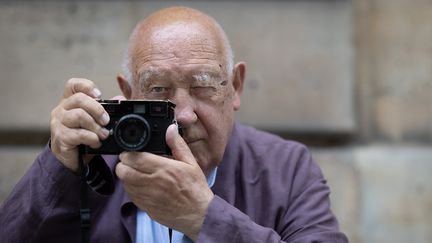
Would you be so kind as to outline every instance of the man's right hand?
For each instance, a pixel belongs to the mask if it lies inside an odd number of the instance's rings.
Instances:
[[[103,107],[96,99],[100,97],[101,93],[92,81],[86,79],[72,78],[66,83],[62,100],[53,110],[51,113],[50,127],[51,133],[51,150],[58,160],[66,167],[74,172],[78,172],[79,168],[78,151],[79,144],[87,145],[93,148],[97,148],[101,146],[101,141],[107,138],[109,134],[108,130],[103,127],[109,123],[109,116],[106,112]]]

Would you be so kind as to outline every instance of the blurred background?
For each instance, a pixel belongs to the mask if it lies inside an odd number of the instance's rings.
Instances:
[[[156,10],[167,6],[178,5],[194,7],[214,17],[226,31],[231,41],[237,61],[246,61],[248,70],[242,106],[236,119],[243,122],[307,144],[324,173],[332,190],[332,207],[340,222],[342,229],[354,243],[367,242],[432,242],[432,95],[432,2],[424,0],[332,0],[239,1],[26,1],[0,1],[0,203],[4,200],[49,139],[49,115],[61,97],[64,84],[70,77],[84,77],[95,81],[103,93],[103,98],[109,98],[119,93],[115,79],[117,73],[121,72],[121,64],[128,37],[136,22]]]

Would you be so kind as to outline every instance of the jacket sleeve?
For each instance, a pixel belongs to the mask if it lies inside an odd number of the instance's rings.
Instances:
[[[70,171],[59,162],[52,153],[47,145],[39,155],[24,176],[14,188],[10,195],[3,204],[0,209],[0,237],[2,242],[52,242],[59,239],[66,239],[61,242],[78,242],[80,237],[79,232],[79,207],[80,177]]]
[[[255,242],[259,243],[264,242],[281,242],[304,243],[326,242],[337,243],[345,243],[349,241],[344,234],[336,230],[330,230],[317,231],[311,230],[310,233],[303,232],[301,236],[291,237],[288,236],[283,238],[276,232],[272,228],[268,228],[257,224],[248,216],[233,206],[224,201],[221,197],[215,196],[208,210],[208,215],[205,220],[198,238],[197,242],[250,242]]]
[[[300,146],[296,148],[299,152],[295,159],[295,163],[290,163],[289,169],[279,168],[272,173],[267,173],[267,180],[264,173],[261,180],[266,181],[271,181],[260,189],[260,197],[254,199],[263,201],[262,206],[250,201],[254,209],[247,214],[229,203],[219,196],[215,196],[210,205],[198,238],[198,242],[280,242],[303,243],[321,242],[344,243],[349,241],[339,229],[337,221],[330,208],[329,189],[318,165],[314,162],[306,148]],[[258,224],[257,217],[271,219],[262,223]],[[251,201],[252,197],[246,196],[245,200]],[[278,171],[285,171],[284,176]],[[276,177],[285,179],[277,180]]]

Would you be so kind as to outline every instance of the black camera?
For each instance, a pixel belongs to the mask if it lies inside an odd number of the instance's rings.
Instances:
[[[102,147],[95,149],[85,145],[84,154],[118,154],[124,151],[144,151],[159,154],[171,154],[171,150],[167,145],[165,139],[166,131],[169,125],[176,123],[174,113],[175,104],[169,101],[157,100],[98,100],[102,105],[110,117],[110,121],[105,128],[110,132],[108,138],[102,141]]]

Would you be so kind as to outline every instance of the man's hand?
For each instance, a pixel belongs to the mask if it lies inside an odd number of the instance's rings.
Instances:
[[[78,145],[82,144],[87,145],[93,148],[97,148],[101,145],[100,141],[108,137],[109,132],[104,127],[109,121],[109,116],[105,111],[101,104],[94,100],[100,97],[101,93],[92,81],[85,79],[81,79],[73,78],[68,81],[65,86],[63,97],[58,106],[54,108],[51,114],[50,128],[51,132],[51,150],[56,157],[61,163],[72,171],[77,172],[79,168],[78,157]]]
[[[125,152],[119,155],[121,162],[116,165],[116,174],[122,181],[126,191],[138,208],[144,211],[153,219],[160,223],[184,233],[191,239],[196,240],[204,220],[207,209],[214,195],[208,186],[206,178],[186,143],[178,133],[176,125],[172,125],[167,129],[166,138],[166,142],[172,151],[173,159],[144,152]]]

